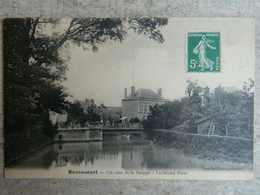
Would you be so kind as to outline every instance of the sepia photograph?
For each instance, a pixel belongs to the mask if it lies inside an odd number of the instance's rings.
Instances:
[[[4,119],[4,173],[6,178],[70,178],[103,179],[150,179],[183,180],[248,180],[253,178],[254,93],[255,39],[255,23],[253,18],[93,18],[6,18],[3,22],[3,35],[4,65],[3,69]]]

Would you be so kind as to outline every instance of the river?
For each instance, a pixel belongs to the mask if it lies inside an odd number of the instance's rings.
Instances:
[[[124,173],[123,177],[132,178],[136,178],[136,172],[148,171],[151,174],[157,174],[159,170],[174,175],[177,170],[182,170],[184,175],[187,175],[187,171],[203,171],[206,173],[213,171],[237,172],[252,172],[252,164],[242,164],[214,160],[199,159],[194,156],[190,156],[182,153],[177,150],[161,146],[147,139],[144,135],[124,134],[116,134],[114,135],[104,136],[104,140],[95,142],[55,143],[46,147],[40,151],[17,164],[6,168],[6,176],[14,178],[32,177],[55,178],[63,177],[68,178],[72,177],[79,178],[121,178],[115,175],[115,173]],[[135,174],[131,176],[125,176],[125,173],[130,173],[134,170]],[[100,174],[91,175],[91,172],[86,173],[86,171],[95,171]],[[83,175],[76,171],[85,171]]]

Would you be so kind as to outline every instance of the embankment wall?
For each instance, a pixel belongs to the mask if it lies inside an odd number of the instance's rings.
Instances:
[[[251,163],[253,160],[253,139],[248,139],[232,137],[205,135],[192,134],[166,130],[153,130],[148,133],[151,138],[158,144],[163,145],[167,147],[170,147],[181,150],[185,153],[197,156],[197,157],[202,158],[215,160],[216,159],[221,159],[227,161],[237,162],[242,163]]]

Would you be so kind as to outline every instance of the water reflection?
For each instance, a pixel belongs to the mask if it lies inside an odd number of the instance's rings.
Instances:
[[[144,159],[143,156],[143,151],[147,148],[151,147],[152,142],[147,140],[142,139],[142,137],[138,136],[131,135],[118,135],[114,136],[108,136],[101,142],[77,143],[71,143],[53,144],[53,166],[55,167],[68,166],[83,166],[81,165],[90,166],[94,166],[98,168],[142,168],[141,164]]]
[[[233,166],[231,167],[246,170],[252,169],[251,164],[242,164],[208,160],[196,158],[182,154],[176,150],[162,147],[148,140],[143,136],[137,135],[126,135],[104,136],[104,140],[95,142],[65,143],[58,144],[57,143],[47,147],[43,150],[15,166],[17,168],[31,168],[58,169],[64,167],[70,168],[75,166],[79,167],[99,169],[122,169],[126,170],[133,169],[137,170],[142,169],[152,170],[153,169],[201,169],[204,167],[208,167],[212,166],[217,167],[222,167]]]

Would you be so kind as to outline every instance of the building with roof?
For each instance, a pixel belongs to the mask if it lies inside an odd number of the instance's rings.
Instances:
[[[203,117],[195,122],[197,125],[197,133],[200,134],[213,135],[215,130],[215,119],[216,115],[215,114],[211,114],[213,115],[210,115]]]
[[[89,109],[93,109],[94,112],[97,112],[97,105],[95,104],[94,99],[86,99],[83,101],[79,101],[79,102],[81,105],[83,109],[84,113],[88,114],[88,111]]]
[[[60,123],[66,122],[67,120],[67,116],[68,114],[66,112],[62,113],[58,113],[53,111],[49,111],[49,118],[52,124],[54,125]]]
[[[115,120],[119,119],[122,115],[122,108],[117,106],[106,106],[105,107],[104,102],[101,101],[99,107],[96,103],[95,105],[94,99],[86,99],[83,101],[79,101],[83,109],[84,113],[89,114],[89,111],[92,110],[94,114],[95,113],[101,116],[101,120],[105,121],[109,119]]]
[[[232,93],[240,91],[237,87],[233,86],[234,87],[223,87],[223,91],[227,92],[228,93]]]
[[[156,104],[162,104],[166,102],[166,101],[167,100],[162,97],[162,89],[158,89],[158,93],[156,93],[150,89],[145,89],[139,88],[137,91],[133,85],[131,88],[131,94],[127,96],[127,88],[125,88],[125,97],[122,101],[122,115],[123,117],[127,117],[129,121],[132,118],[136,118],[142,119],[148,115],[149,111],[149,106],[151,105],[152,106]]]

